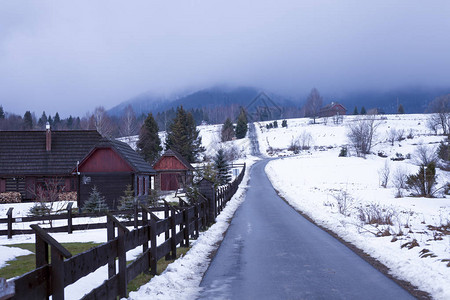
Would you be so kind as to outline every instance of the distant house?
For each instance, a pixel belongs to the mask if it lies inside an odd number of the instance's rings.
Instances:
[[[178,153],[170,149],[169,149],[159,158],[153,166],[153,169],[157,172],[156,183],[156,188],[162,191],[172,191],[177,190],[184,187],[192,182],[194,167],[184,158]]]
[[[23,200],[35,200],[38,187],[45,188],[47,183],[52,180],[58,183],[58,190],[62,193],[71,192],[81,205],[88,195],[88,190],[94,183],[99,185],[98,189],[106,198],[111,208],[117,204],[117,199],[122,195],[127,184],[131,184],[137,196],[146,194],[153,178],[156,174],[149,164],[144,161],[137,153],[124,143],[105,139],[96,131],[87,130],[53,131],[48,127],[46,131],[0,131],[0,193],[9,192],[19,192]]]
[[[115,140],[102,139],[80,162],[73,172],[78,174],[79,182],[79,187],[78,200],[81,208],[95,185],[98,191],[106,198],[107,203],[110,208],[116,208],[128,185],[130,185],[134,190],[135,197],[140,198],[149,195],[150,189],[154,189],[156,172],[143,158],[126,143]]]
[[[343,105],[340,104],[335,102],[331,102],[331,103],[321,108],[319,112],[319,117],[331,117],[337,115],[345,115],[347,110],[346,109]]]

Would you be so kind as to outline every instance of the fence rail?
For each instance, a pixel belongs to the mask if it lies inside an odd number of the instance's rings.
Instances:
[[[152,275],[157,273],[157,261],[162,258],[171,259],[176,258],[177,245],[189,246],[189,239],[198,237],[200,230],[211,224],[208,220],[215,220],[218,212],[222,211],[225,205],[233,196],[242,180],[245,170],[245,166],[239,175],[231,184],[218,188],[211,186],[213,196],[209,198],[200,195],[195,204],[178,210],[165,202],[164,213],[164,219],[160,219],[153,212],[155,211],[142,206],[138,209],[142,219],[130,221],[136,226],[131,232],[127,227],[126,222],[121,222],[112,214],[108,212],[106,225],[108,241],[105,243],[80,254],[74,256],[52,237],[48,234],[49,228],[44,229],[35,224],[30,226],[36,236],[36,269],[21,276],[10,282],[0,281],[0,299],[42,299],[51,296],[53,300],[64,299],[64,288],[103,266],[108,265],[108,276],[102,284],[87,294],[82,299],[115,299],[119,297],[126,297],[128,283],[141,273],[149,271]],[[126,258],[126,251],[142,245],[142,254],[131,263],[127,265]],[[158,245],[156,237],[164,232],[165,241]],[[15,286],[15,294],[11,294],[11,286]],[[119,266],[116,274],[116,262]],[[207,215],[213,212],[212,216]]]

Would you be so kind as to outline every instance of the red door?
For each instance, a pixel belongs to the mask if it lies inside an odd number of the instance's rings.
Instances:
[[[164,191],[168,191],[177,190],[179,187],[178,178],[178,174],[174,173],[165,173],[161,174],[161,190]]]

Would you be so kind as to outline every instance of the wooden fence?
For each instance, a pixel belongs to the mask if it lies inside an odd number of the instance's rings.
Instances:
[[[105,265],[109,266],[106,280],[99,286],[84,296],[83,299],[115,299],[119,297],[126,297],[128,283],[143,272],[157,273],[157,261],[161,258],[172,259],[176,258],[177,246],[181,244],[188,247],[190,238],[198,237],[199,231],[209,225],[209,220],[213,220],[235,193],[244,175],[245,167],[237,178],[232,183],[217,189],[212,186],[213,197],[200,196],[194,205],[177,210],[166,203],[165,215],[164,219],[160,219],[146,207],[140,206],[141,219],[137,222],[137,228],[130,230],[112,214],[107,214],[107,232],[108,242],[74,256],[37,224],[30,225],[36,236],[36,269],[25,274],[9,282],[0,281],[0,299],[46,299],[51,295],[53,300],[64,299],[64,288]],[[126,252],[142,245],[142,254],[130,264],[126,264]],[[164,242],[158,245],[156,237],[164,232]],[[11,294],[11,285],[15,287],[15,292]],[[208,216],[209,212],[214,212],[214,216]],[[116,272],[116,259],[118,264],[118,272]]]

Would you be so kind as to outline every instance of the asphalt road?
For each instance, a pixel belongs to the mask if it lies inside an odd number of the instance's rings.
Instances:
[[[202,291],[200,299],[382,299],[414,299],[410,294],[327,233],[308,221],[278,197],[264,171],[267,161],[260,161],[251,168],[250,186],[245,200],[236,212],[224,239],[209,267],[201,283]]]

